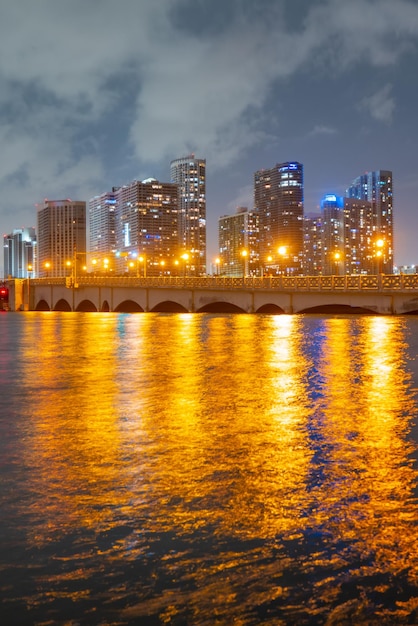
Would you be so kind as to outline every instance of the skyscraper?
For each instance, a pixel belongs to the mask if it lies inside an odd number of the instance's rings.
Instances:
[[[4,275],[16,278],[36,277],[35,265],[36,257],[36,241],[35,228],[30,228],[14,229],[12,233],[4,236],[3,246],[4,250]]]
[[[197,158],[192,154],[183,158],[173,160],[170,165],[171,181],[177,185],[179,190],[178,221],[178,228],[179,246],[186,253],[190,255],[191,273],[195,275],[204,275],[206,271],[206,160]]]
[[[246,207],[238,207],[234,215],[223,216],[219,218],[218,227],[220,262],[219,272],[224,275],[240,277],[241,276],[253,275],[257,273],[259,264],[258,245],[258,212],[249,212]]]
[[[37,272],[39,277],[63,277],[68,275],[69,267],[79,270],[85,265],[86,245],[86,201],[73,201],[69,199],[59,200],[45,200],[43,204],[38,206],[37,221],[38,255],[38,265]]]
[[[115,210],[117,201],[116,198],[118,188],[114,187],[111,192],[106,192],[89,200],[89,244],[88,248],[90,258],[100,264],[105,258],[114,253],[116,248],[115,225]]]
[[[172,274],[176,273],[175,261],[179,255],[178,234],[178,186],[173,183],[163,183],[151,178],[143,181],[134,181],[115,190],[116,212],[115,228],[116,242],[116,269],[120,274],[128,270],[127,260],[143,259],[142,271],[148,275]]]
[[[286,257],[280,261],[287,274],[298,274],[302,273],[304,232],[303,215],[303,165],[297,162],[281,163],[270,169],[257,171],[254,178],[254,205],[259,214],[260,240],[260,261],[263,267],[266,263],[266,259],[270,257],[274,259],[279,248],[287,250]]]
[[[303,262],[304,274],[310,276],[318,275],[322,273],[322,216],[315,213],[304,215],[304,258]]]
[[[393,181],[392,172],[387,170],[378,170],[366,173],[356,178],[347,190],[346,195],[351,198],[355,198],[369,201],[372,205],[373,209],[373,228],[374,246],[377,241],[384,242],[381,251],[383,260],[380,266],[381,271],[388,273],[393,273],[393,259],[394,255],[393,244]]]
[[[340,197],[333,194],[328,194],[321,200],[322,222],[322,259],[321,263],[322,273],[326,275],[339,274],[373,274],[376,269],[373,259],[373,214],[372,203],[363,199]]]

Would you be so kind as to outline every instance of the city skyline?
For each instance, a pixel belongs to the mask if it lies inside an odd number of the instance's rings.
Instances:
[[[394,202],[395,264],[409,265],[418,261],[414,243],[418,232],[418,160],[414,138],[418,92],[416,72],[418,31],[418,4],[409,0],[390,1],[356,0],[348,4],[337,0],[292,1],[262,0],[258,3],[241,0],[209,3],[181,1],[125,2],[122,10],[109,0],[86,3],[75,0],[67,5],[45,1],[35,7],[27,0],[17,4],[2,2],[0,73],[0,133],[3,149],[0,164],[0,223],[3,234],[36,224],[35,204],[45,197],[87,200],[117,185],[153,177],[161,181],[170,180],[170,161],[192,153],[207,161],[207,267],[217,253],[217,225],[220,215],[233,214],[238,206],[253,208],[253,172],[289,160],[304,163],[305,213],[317,212],[321,199],[329,192],[341,197],[354,178],[370,170],[389,169],[394,175]]]

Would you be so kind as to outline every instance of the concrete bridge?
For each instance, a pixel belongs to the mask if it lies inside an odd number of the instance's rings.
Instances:
[[[218,276],[198,277],[163,277],[151,278],[129,277],[101,277],[85,276],[78,278],[76,285],[71,278],[41,279],[14,279],[7,281],[9,288],[9,310],[14,311],[71,311],[154,312],[196,312],[293,313],[371,313],[388,315],[401,314],[418,314],[418,275],[381,275],[269,277],[234,278]]]

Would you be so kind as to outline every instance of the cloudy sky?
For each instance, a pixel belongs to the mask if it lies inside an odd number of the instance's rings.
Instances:
[[[252,206],[253,172],[282,161],[297,160],[305,165],[305,213],[316,211],[324,193],[342,194],[356,176],[374,169],[391,169],[394,177],[395,262],[399,264],[418,263],[418,9],[418,0],[53,0],[0,0],[0,227],[4,234],[21,227],[36,225],[36,203],[45,199],[71,198],[85,200],[116,185],[151,176],[167,182],[170,160],[192,153],[207,160],[208,261],[217,254],[217,217],[234,212],[236,206]]]

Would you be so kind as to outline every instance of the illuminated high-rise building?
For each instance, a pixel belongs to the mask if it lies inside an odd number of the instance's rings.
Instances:
[[[88,246],[90,265],[92,261],[100,267],[104,259],[114,254],[116,247],[115,225],[116,207],[116,197],[118,188],[114,187],[111,192],[106,192],[89,200],[89,246]]]
[[[393,267],[394,251],[393,246],[394,242],[393,235],[393,179],[392,172],[387,170],[379,170],[368,172],[356,178],[347,190],[346,195],[351,198],[355,198],[369,201],[372,205],[373,211],[373,230],[374,246],[377,241],[384,242],[381,249],[382,257],[382,262],[379,268],[385,273],[393,273]]]
[[[322,216],[315,213],[304,215],[304,258],[303,262],[304,274],[310,276],[318,275],[322,273]]]
[[[219,251],[219,273],[225,275],[238,277],[246,275],[257,275],[259,266],[258,239],[259,230],[258,225],[258,213],[253,211],[250,213],[246,207],[238,207],[235,214],[220,217],[218,223]]]
[[[139,258],[143,258],[143,265],[137,265],[134,271],[141,272],[149,276],[175,274],[178,270],[176,265],[179,255],[178,232],[178,188],[176,184],[159,182],[155,179],[151,178],[143,181],[134,181],[115,190],[116,211],[115,230],[116,242],[115,269],[118,273],[129,272],[131,267]]]
[[[259,214],[260,242],[260,262],[264,267],[267,259],[275,258],[278,249],[287,249],[286,257],[280,260],[286,274],[302,274],[303,263],[304,237],[303,208],[303,164],[296,162],[286,162],[275,165],[272,169],[256,171],[254,181],[254,205]]]
[[[14,229],[12,233],[5,235],[3,240],[4,260],[4,273],[5,277],[21,278],[36,277],[36,242],[35,227],[28,228]]]
[[[340,197],[333,194],[328,194],[321,200],[321,229],[322,233],[321,250],[321,273],[326,275],[339,274],[371,274],[376,272],[376,264],[373,257],[373,210],[372,203],[364,199]]]
[[[206,274],[206,160],[197,158],[192,154],[183,158],[173,160],[170,165],[171,181],[177,185],[179,190],[178,221],[178,235],[180,248],[190,256],[190,273],[198,276]]]
[[[69,199],[59,200],[45,200],[42,205],[38,205],[37,220],[38,257],[37,262],[37,273],[39,277],[63,277],[68,275],[70,265],[74,269],[74,262],[77,266],[76,270],[81,270],[85,266],[86,260],[86,201],[73,201]]]

